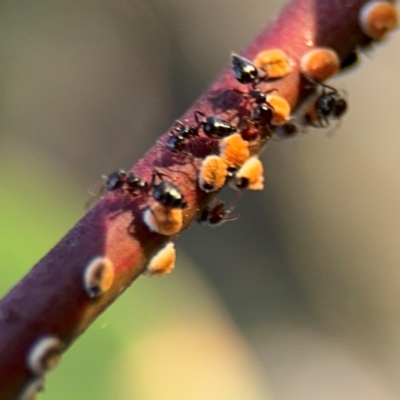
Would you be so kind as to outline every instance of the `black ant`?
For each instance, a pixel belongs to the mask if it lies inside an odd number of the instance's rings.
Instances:
[[[316,127],[325,127],[329,125],[329,119],[340,119],[347,110],[348,106],[347,102],[339,92],[338,90],[321,82],[312,80],[309,78],[313,85],[318,85],[322,87],[322,93],[319,94],[313,105],[313,109],[306,113],[304,117],[304,120],[306,124]]]
[[[166,181],[162,181],[162,182],[156,185],[152,184],[153,190],[152,195],[155,200],[164,206],[168,208],[172,208],[183,209],[187,207],[187,203],[182,193],[177,186],[170,182]]]
[[[170,182],[162,180],[164,175],[156,170],[153,174],[151,182],[149,183],[144,180],[139,178],[132,172],[127,173],[123,170],[118,170],[107,177],[105,184],[108,191],[112,191],[120,189],[134,195],[140,192],[147,193],[152,189],[152,198],[164,206],[170,208],[178,208],[183,209],[187,207],[187,203],[183,195],[177,186]],[[162,181],[157,184],[155,183],[157,177]]]
[[[221,139],[236,132],[236,128],[227,121],[214,116],[205,117],[205,114],[199,111],[195,111],[194,114],[196,125],[187,125],[178,120],[176,121],[174,126],[166,143],[167,148],[174,152],[183,152],[188,139],[198,137],[200,128],[202,128],[205,135],[210,138],[215,139]]]
[[[319,95],[315,102],[315,108],[319,122],[320,122],[321,126],[329,125],[329,118],[338,119],[346,112],[347,108],[347,102],[340,94],[337,89],[322,83],[320,83],[323,87],[323,91],[321,95]]]
[[[177,119],[174,126],[166,143],[166,147],[170,150],[174,152],[182,152],[184,151],[186,140],[198,136],[198,127],[190,125],[186,125]]]
[[[232,208],[226,209],[225,205],[222,201],[218,201],[212,206],[208,206],[204,209],[201,212],[197,219],[199,223],[208,223],[209,225],[216,226],[220,225],[225,222],[238,220],[239,216],[238,214],[232,216],[228,215],[232,212]]]
[[[272,105],[265,100],[263,103],[257,103],[257,105],[254,109],[251,118],[255,123],[258,126],[262,125],[263,126],[269,126],[271,123],[274,116],[274,109]]]
[[[267,100],[267,95],[277,89],[274,89],[264,92],[258,87],[259,84],[268,80],[268,74],[265,72],[264,76],[260,76],[259,69],[249,60],[236,54],[232,54],[232,68],[235,78],[239,83],[252,85],[249,93],[244,93],[237,90],[234,90],[249,98],[253,99],[255,105],[250,118],[257,126],[269,126],[274,116],[274,108]]]
[[[231,56],[231,60],[232,68],[235,78],[239,83],[246,84],[251,84],[254,88],[260,83],[268,79],[266,71],[264,76],[260,76],[258,68],[248,59],[237,54],[233,53]]]
[[[198,127],[202,127],[204,132],[207,137],[214,139],[222,139],[236,132],[236,128],[227,121],[214,116],[205,117],[205,114],[199,111],[195,111],[194,116],[195,114],[195,119]],[[204,118],[201,121],[199,117]]]
[[[141,191],[147,190],[148,185],[146,181],[137,177],[133,172],[127,173],[125,170],[121,169],[112,173],[106,178],[105,182],[105,186],[108,191],[113,191],[118,189],[122,189],[127,191],[128,193],[133,194],[136,192]]]
[[[108,192],[119,190],[119,189],[132,195],[136,195],[147,190],[148,190],[148,184],[145,180],[138,178],[135,174],[131,172],[127,173],[124,169],[120,169],[114,172],[109,175],[103,175],[102,178],[103,182],[97,184],[92,186],[89,190],[89,193],[96,197],[87,201],[85,205],[85,209],[91,209],[97,200],[102,197]]]

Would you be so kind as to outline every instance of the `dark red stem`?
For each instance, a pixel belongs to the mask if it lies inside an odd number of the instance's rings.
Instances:
[[[0,398],[4,400],[15,399],[20,390],[32,376],[26,365],[27,353],[34,342],[43,335],[52,335],[57,337],[68,347],[107,306],[113,302],[141,273],[151,256],[172,238],[150,232],[142,220],[142,213],[148,202],[148,195],[128,196],[120,191],[108,194],[84,217],[76,225],[5,297],[0,303]],[[242,54],[251,59],[260,51],[272,48],[282,49],[294,62],[293,71],[284,78],[272,83],[294,108],[304,96],[305,85],[297,67],[301,56],[315,46],[332,47],[342,59],[358,46],[362,46],[368,42],[358,26],[358,13],[365,0],[293,0],[283,11],[253,42]],[[197,138],[193,150],[194,156],[176,157],[162,145],[168,136],[168,131],[160,140],[138,163],[133,169],[137,175],[149,180],[155,167],[164,172],[182,191],[188,202],[188,207],[184,212],[184,229],[192,222],[199,210],[212,198],[198,189],[197,183],[198,169],[202,159],[208,154],[216,151],[217,142],[207,139]],[[236,88],[241,90],[229,67],[182,118],[192,124],[194,111],[199,110],[207,115],[227,116],[221,109],[232,101],[232,93],[226,90]],[[83,289],[82,278],[85,266],[96,256],[106,256],[114,263],[116,275],[114,285],[105,295],[94,300],[88,297]],[[257,152],[264,143],[259,143],[252,151]]]

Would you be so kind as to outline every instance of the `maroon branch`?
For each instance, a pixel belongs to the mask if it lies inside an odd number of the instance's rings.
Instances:
[[[143,212],[156,201],[151,196],[151,189],[130,193],[125,190],[112,190],[90,211],[66,235],[0,302],[0,398],[4,400],[15,399],[32,383],[40,387],[42,374],[56,363],[60,352],[65,350],[89,325],[110,304],[138,277],[142,274],[155,253],[172,240],[191,223],[213,198],[216,194],[203,192],[198,185],[199,169],[204,158],[209,155],[218,153],[219,140],[200,135],[196,136],[188,146],[189,150],[177,155],[164,145],[170,136],[170,131],[163,135],[160,139],[131,170],[137,176],[149,182],[156,171],[179,188],[188,203],[183,212],[183,224],[179,231],[170,236],[152,232],[143,220]],[[262,83],[265,91],[276,89],[277,93],[288,101],[292,110],[297,108],[310,92],[310,81],[304,78],[299,69],[300,61],[305,54],[316,47],[328,47],[336,52],[340,60],[344,60],[358,48],[366,46],[381,36],[372,34],[366,35],[366,28],[360,29],[360,10],[367,2],[363,0],[293,0],[282,12],[250,45],[242,54],[252,60],[262,51],[269,49],[281,49],[291,61],[291,72],[283,78]],[[229,67],[181,119],[186,124],[196,125],[194,114],[196,110],[205,115],[229,119],[238,112],[238,99],[244,87],[234,77]],[[271,135],[262,136],[251,145],[251,154],[257,154],[268,141]],[[94,271],[87,271],[88,265],[94,262]]]

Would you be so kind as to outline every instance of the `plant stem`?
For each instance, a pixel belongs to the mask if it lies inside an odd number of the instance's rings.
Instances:
[[[164,236],[150,231],[143,221],[143,211],[148,205],[149,198],[147,194],[132,196],[119,190],[109,193],[45,256],[31,270],[0,302],[0,398],[4,400],[15,399],[25,385],[33,376],[27,367],[27,358],[32,345],[41,337],[50,335],[56,337],[67,347],[80,335],[101,312],[108,306],[140,275],[155,252],[175,237]],[[362,33],[358,21],[360,10],[366,0],[293,0],[282,12],[247,48],[242,54],[251,60],[261,51],[274,48],[282,49],[293,62],[292,71],[282,79],[267,83],[265,89],[277,89],[294,110],[309,93],[309,84],[299,72],[299,62],[302,56],[314,47],[331,47],[343,59],[356,49],[370,43],[370,39]],[[202,192],[197,186],[199,169],[202,161],[207,155],[217,153],[218,141],[202,137],[196,138],[195,143],[191,148],[192,155],[175,156],[164,145],[169,136],[167,131],[132,169],[139,177],[150,181],[155,168],[166,175],[183,193],[189,205],[184,211],[183,230],[193,221],[198,213],[215,195]],[[229,67],[205,93],[201,96],[182,118],[185,123],[194,124],[194,111],[227,119],[233,108],[227,105],[235,103],[235,92],[230,89],[243,90],[243,86],[236,81]],[[86,266],[96,257],[105,257],[111,261],[115,272],[115,279],[110,289],[101,296],[93,298],[89,297],[83,287],[83,277]],[[267,141],[267,137],[252,147],[252,153],[258,153]]]

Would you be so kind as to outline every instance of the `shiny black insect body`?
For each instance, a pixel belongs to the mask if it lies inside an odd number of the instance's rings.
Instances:
[[[236,132],[236,128],[227,121],[214,116],[206,117],[201,111],[196,111],[194,114],[197,125],[199,128],[202,127],[205,134],[207,136],[214,139],[221,139],[226,137]]]
[[[251,88],[248,93],[240,93],[245,97],[252,99],[254,106],[252,109],[250,119],[258,126],[270,126],[272,120],[274,116],[274,109],[271,104],[267,100],[267,95],[276,89],[264,92],[257,86],[262,82],[268,80],[266,71],[262,77],[258,68],[249,60],[236,54],[232,54],[232,67],[233,73],[237,81],[243,84],[250,84]]]
[[[267,102],[267,94],[273,91],[273,90],[266,92],[262,92],[261,89],[257,88],[252,88],[249,93],[249,96],[253,99],[256,104],[263,104]]]
[[[175,125],[171,131],[166,143],[166,147],[171,151],[175,153],[186,153],[185,149],[187,141],[194,137],[198,136],[199,129],[198,126],[185,124],[178,120],[175,123]]]
[[[134,173],[130,172],[128,173],[124,170],[121,169],[109,175],[106,179],[105,184],[107,191],[113,191],[119,189],[125,190],[131,194],[147,190],[148,186],[148,183],[142,179],[138,178]]]
[[[258,104],[254,109],[251,118],[257,125],[268,126],[270,125],[274,116],[274,110],[272,106],[267,102],[264,103],[260,104]]]
[[[260,78],[259,71],[257,67],[249,60],[237,54],[233,53],[231,57],[231,61],[233,73],[235,78],[239,83],[246,84],[251,84],[254,86],[262,80],[266,78]]]
[[[189,138],[193,137],[198,136],[198,128],[197,126],[187,125],[182,123],[181,121],[177,120],[175,123],[174,131],[176,135],[181,136],[185,138]]]
[[[179,152],[184,153],[185,151],[186,137],[180,134],[173,134],[168,138],[166,143],[166,147],[173,152]]]
[[[121,169],[117,171],[110,174],[106,179],[105,184],[107,191],[110,191],[122,188],[122,187],[126,181],[127,175],[126,171]]]
[[[241,131],[243,137],[247,140],[254,140],[251,135],[247,138],[248,135],[243,133],[255,131],[256,133],[255,138],[259,137],[262,138],[270,137],[272,133],[271,127],[272,121],[274,117],[274,107],[266,100],[266,96],[268,92],[266,93],[261,92],[258,88],[249,92],[249,95],[255,94],[255,97],[252,96],[255,101],[255,105],[252,108],[251,113],[249,117],[244,117],[242,121],[245,124]]]
[[[153,184],[153,190],[152,195],[155,200],[166,207],[170,208],[174,208],[183,209],[187,207],[187,203],[184,197],[179,188],[170,182],[166,181],[162,181],[162,182],[156,185]]]
[[[176,121],[175,126],[172,130],[166,143],[166,147],[173,152],[185,153],[185,148],[187,141],[194,137],[198,137],[201,128],[206,136],[213,139],[221,139],[236,132],[236,128],[227,121],[214,116],[206,117],[204,113],[197,111],[194,114],[196,125],[185,125],[180,121]]]
[[[347,102],[340,94],[336,89],[327,85],[320,83],[323,87],[323,91],[318,97],[315,102],[315,109],[320,125],[323,126],[329,125],[329,119],[339,119],[346,112],[347,108]]]
[[[158,172],[154,172],[150,184],[144,180],[139,178],[132,172],[127,173],[123,170],[118,170],[107,177],[105,184],[108,191],[114,191],[120,189],[134,195],[141,193],[149,193],[152,189],[152,197],[158,202],[166,207],[173,208],[178,208],[182,209],[187,207],[187,203],[183,195],[177,186],[170,182],[162,180],[164,175]],[[157,177],[161,179],[160,183],[156,184],[156,179]]]
[[[251,119],[258,124],[263,125],[270,125],[272,120],[274,116],[274,109],[271,104],[267,101],[267,97],[268,93],[270,93],[276,89],[273,89],[267,92],[263,92],[258,88],[252,88],[249,93],[249,96],[253,99],[256,104],[251,115]]]
[[[174,208],[183,209],[187,207],[187,203],[182,193],[178,187],[172,183],[168,181],[164,181],[164,174],[154,170],[149,188],[152,188],[152,197],[158,202],[164,206],[168,208]],[[157,176],[161,181],[160,183],[156,183]]]

